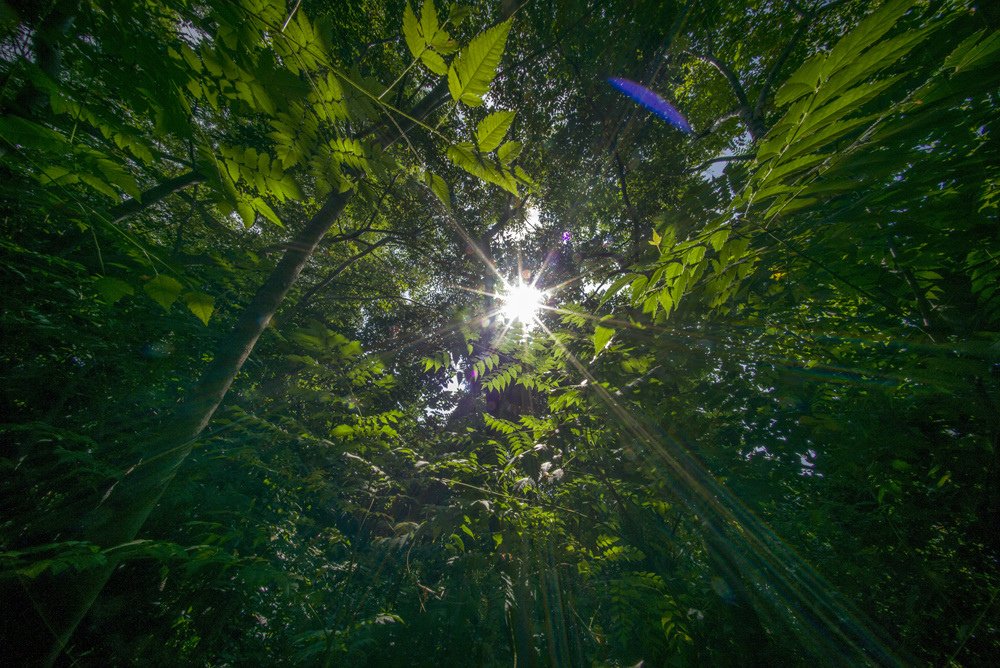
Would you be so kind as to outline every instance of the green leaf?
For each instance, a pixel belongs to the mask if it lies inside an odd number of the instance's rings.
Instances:
[[[240,175],[240,169],[239,165],[236,161],[227,159],[224,163],[227,173],[234,183],[239,181]]]
[[[432,72],[439,75],[445,75],[448,71],[448,67],[443,58],[437,53],[426,49],[421,55],[420,58],[423,64]]]
[[[467,18],[471,15],[472,11],[469,6],[455,4],[450,7],[449,13],[448,22],[457,27]]]
[[[283,228],[284,226],[280,219],[270,206],[262,199],[258,197],[252,200],[252,204],[255,210],[271,222],[279,227]]]
[[[332,436],[339,438],[346,438],[353,435],[355,431],[353,427],[349,425],[337,425],[331,432]]]
[[[842,118],[876,97],[900,79],[899,75],[878,81],[859,85],[845,91],[828,92],[825,85],[816,98],[818,109],[809,114],[803,121],[799,134],[803,135],[821,127],[821,124],[833,122]],[[820,102],[827,99],[831,100],[819,107]]]
[[[683,260],[685,265],[693,265],[699,263],[704,258],[707,249],[703,246],[698,245],[693,247],[686,252]]]
[[[60,134],[47,128],[16,116],[9,115],[0,118],[0,137],[15,146],[19,145],[42,150],[66,150],[67,139]]]
[[[237,212],[243,221],[246,228],[249,228],[253,226],[256,220],[255,210],[249,200],[240,199],[235,204]]]
[[[684,267],[680,262],[672,262],[664,267],[662,276],[664,280],[672,280],[683,273]]]
[[[36,578],[46,570],[50,568],[53,564],[58,563],[52,560],[41,560],[33,563],[28,566],[21,568],[16,571],[19,575],[32,579]]]
[[[668,289],[664,289],[659,292],[658,296],[659,302],[665,313],[668,316],[674,304],[673,300]]]
[[[144,291],[157,303],[167,312],[180,294],[183,288],[182,284],[172,277],[161,274],[148,281],[143,287]]]
[[[141,192],[135,180],[121,165],[106,159],[99,159],[97,162],[97,167],[109,183],[119,187],[134,199],[141,199]]]
[[[774,102],[778,108],[789,104],[810,93],[815,92],[819,84],[826,61],[826,54],[820,53],[805,61],[789,78],[782,86],[775,95]]]
[[[95,284],[95,288],[103,301],[109,304],[113,304],[126,295],[134,295],[134,289],[131,285],[119,279],[111,277],[100,277]]]
[[[608,289],[604,292],[599,305],[603,305],[616,294],[625,286],[632,282],[635,278],[634,274],[625,274],[614,281]]]
[[[520,141],[508,141],[498,148],[497,154],[498,158],[503,165],[508,166],[520,155],[523,147]]]
[[[64,167],[56,165],[52,165],[43,168],[38,178],[43,185],[47,185],[51,183],[65,184],[76,183],[79,181],[79,176],[73,173],[68,169]]]
[[[722,247],[728,239],[731,231],[727,229],[723,229],[715,232],[710,236],[709,243],[716,252],[720,251]]]
[[[207,326],[214,310],[214,297],[201,292],[191,291],[184,294],[183,298],[189,310],[201,320]]]
[[[595,356],[601,352],[606,346],[614,335],[615,330],[598,324],[596,325],[593,337]]]
[[[425,182],[432,191],[445,206],[446,208],[451,209],[451,201],[448,187],[444,179],[436,174],[429,172],[425,172]]]
[[[498,148],[503,141],[515,116],[515,112],[507,111],[501,111],[490,114],[478,124],[476,136],[480,151],[488,153]]]
[[[469,106],[480,106],[483,102],[482,97],[488,92],[490,84],[496,75],[496,70],[502,56],[511,26],[510,19],[478,35],[459,54],[452,62],[448,74],[449,91],[455,101],[460,101]]]
[[[822,85],[816,97],[815,107],[830,99],[836,99],[841,95],[847,93],[851,86],[870,78],[879,72],[891,66],[929,36],[937,26],[933,26],[920,30],[909,31],[891,39],[878,44],[859,57],[854,59]],[[856,107],[864,102],[855,102]]]
[[[482,158],[470,142],[461,142],[448,148],[447,154],[449,159],[458,166],[471,174],[488,182],[493,183],[516,195],[518,194],[517,182],[509,171],[500,169]]]
[[[433,0],[424,0],[421,10],[420,26],[423,36],[426,41],[431,41],[439,30],[440,27],[435,6]]]
[[[82,181],[100,193],[116,201],[120,199],[117,191],[103,180],[89,173],[83,173],[78,175]]]
[[[984,64],[988,64],[994,60],[1000,52],[1000,32],[995,32],[980,41],[986,31],[984,30],[976,33],[959,45],[948,57],[945,61],[944,66],[953,69],[956,74],[970,69],[974,69]]]
[[[828,72],[836,72],[841,66],[851,62],[863,51],[873,44],[889,31],[900,17],[904,14],[915,4],[915,0],[896,0],[887,3],[868,16],[836,43],[829,53],[826,60],[826,68]]]

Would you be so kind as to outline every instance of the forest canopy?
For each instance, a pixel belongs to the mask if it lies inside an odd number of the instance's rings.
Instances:
[[[439,0],[0,0],[0,656],[7,665],[627,666],[990,665],[1000,654],[1000,131],[1000,15],[995,4],[958,0],[505,0],[462,3]]]

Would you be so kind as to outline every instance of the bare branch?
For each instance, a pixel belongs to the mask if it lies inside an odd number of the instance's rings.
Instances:
[[[340,275],[358,261],[376,250],[390,241],[394,237],[387,235],[364,250],[343,261],[323,278],[320,282],[308,290],[298,301],[291,311],[297,310],[300,306],[307,304],[313,296],[328,286]]]
[[[748,97],[744,88],[737,75],[728,65],[711,54],[704,54],[688,50],[686,53],[702,61],[711,65],[724,76],[731,88],[741,107],[747,111],[751,110],[750,109]]]

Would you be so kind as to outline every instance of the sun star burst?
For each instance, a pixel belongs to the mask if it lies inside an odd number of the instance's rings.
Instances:
[[[520,322],[527,329],[533,328],[537,322],[537,317],[546,298],[545,293],[532,285],[519,282],[518,283],[506,286],[501,298],[502,303],[501,314],[509,323]]]

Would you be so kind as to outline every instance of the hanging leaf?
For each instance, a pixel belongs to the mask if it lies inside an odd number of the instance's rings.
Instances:
[[[125,296],[134,294],[134,288],[129,284],[119,279],[111,277],[100,277],[95,284],[95,288],[103,301],[109,304],[113,304]]]
[[[256,221],[256,216],[255,211],[250,201],[240,198],[235,204],[236,210],[243,221],[246,228],[252,227]]]
[[[439,75],[445,75],[448,71],[447,65],[442,57],[438,53],[429,50],[425,50],[420,57],[422,63],[432,72]]]
[[[450,7],[448,20],[450,24],[457,27],[467,18],[471,15],[472,11],[470,7],[465,5],[454,4]]]
[[[403,31],[404,39],[410,51],[414,58],[420,58],[426,47],[426,43],[420,30],[420,25],[408,1],[404,7],[403,24]]]
[[[143,287],[144,291],[157,303],[167,312],[180,294],[183,288],[182,284],[172,277],[161,274],[148,281]]]
[[[214,297],[201,292],[189,291],[184,294],[183,298],[189,310],[201,320],[207,326],[214,310]]]
[[[609,328],[598,324],[595,328],[593,339],[595,356],[599,354],[607,345],[609,343],[615,332],[614,328]]]
[[[497,152],[498,158],[503,165],[508,166],[520,155],[523,147],[520,141],[509,141],[500,146]]]
[[[420,26],[424,39],[429,42],[433,40],[440,28],[436,10],[433,0],[424,0],[421,9]]]
[[[253,208],[259,213],[271,222],[279,227],[283,228],[284,226],[280,219],[270,206],[261,198],[254,198],[252,201]]]
[[[517,181],[508,170],[501,169],[484,159],[477,152],[474,146],[468,142],[461,142],[450,147],[447,154],[450,160],[469,173],[491,183],[495,184],[516,195],[518,194],[518,188]]]
[[[446,208],[451,209],[451,200],[447,184],[442,177],[430,172],[425,172],[425,182],[432,191],[445,206]]]

